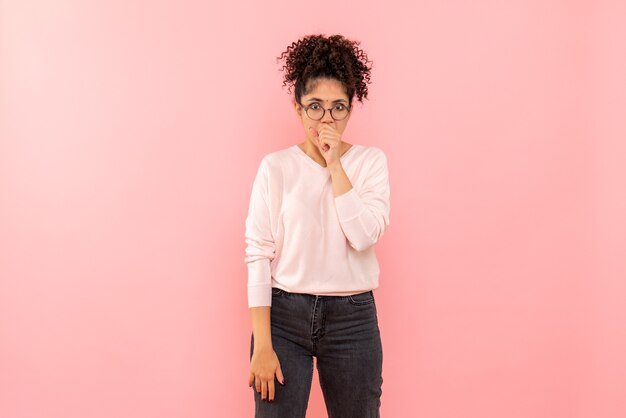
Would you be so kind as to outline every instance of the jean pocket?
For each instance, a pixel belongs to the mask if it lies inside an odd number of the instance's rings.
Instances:
[[[349,302],[354,305],[364,305],[374,303],[374,296],[372,290],[365,292],[357,294],[347,296]]]
[[[284,290],[279,288],[273,287],[272,288],[272,295],[275,296],[279,296],[283,294],[284,292]]]

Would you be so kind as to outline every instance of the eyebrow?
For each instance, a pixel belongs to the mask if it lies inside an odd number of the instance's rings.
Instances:
[[[316,97],[306,100],[308,101],[318,101],[322,102],[323,100],[319,98],[314,98]],[[336,99],[338,100],[334,100],[333,103],[342,102],[347,102],[347,100],[343,99]]]

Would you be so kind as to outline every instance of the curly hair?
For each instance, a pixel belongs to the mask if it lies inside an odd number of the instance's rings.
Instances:
[[[371,67],[367,65],[371,62],[363,50],[359,48],[360,41],[349,40],[338,34],[327,37],[322,34],[313,34],[304,37],[293,43],[277,58],[277,62],[284,59],[285,63],[280,70],[285,70],[283,86],[289,85],[289,93],[291,93],[291,87],[295,85],[295,100],[300,104],[301,97],[309,92],[314,84],[309,82],[321,78],[332,78],[341,82],[348,97],[350,106],[355,95],[361,103],[368,93],[367,83],[370,83]]]

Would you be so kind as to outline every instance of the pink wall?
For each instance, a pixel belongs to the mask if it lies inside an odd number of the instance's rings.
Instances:
[[[298,37],[314,32],[339,33],[360,40],[374,63],[369,102],[357,107],[344,137],[347,142],[379,146],[387,152],[390,165],[392,211],[390,228],[377,247],[382,273],[376,293],[384,352],[382,416],[398,418],[613,418],[626,416],[626,307],[626,121],[626,9],[624,1],[548,1],[544,0],[412,2],[267,2],[213,6],[201,1],[2,1],[0,15],[0,418],[251,417],[254,403],[248,383],[250,322],[246,301],[243,228],[253,177],[263,154],[300,142],[304,135],[292,112],[275,57]],[[323,399],[315,376],[308,417],[325,417]]]

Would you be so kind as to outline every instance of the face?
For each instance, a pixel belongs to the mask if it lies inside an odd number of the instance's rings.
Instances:
[[[342,84],[338,80],[332,79],[323,78],[308,82],[312,87],[309,92],[301,97],[301,103],[305,106],[309,106],[314,103],[318,103],[320,107],[327,109],[322,119],[317,121],[309,118],[302,106],[296,102],[295,105],[295,111],[302,123],[304,128],[307,140],[313,144],[315,136],[310,127],[316,128],[322,124],[327,124],[335,128],[341,136],[346,128],[351,112],[342,120],[336,121],[332,118],[329,109],[330,109],[342,103],[346,108],[349,104],[348,97],[345,92]]]

